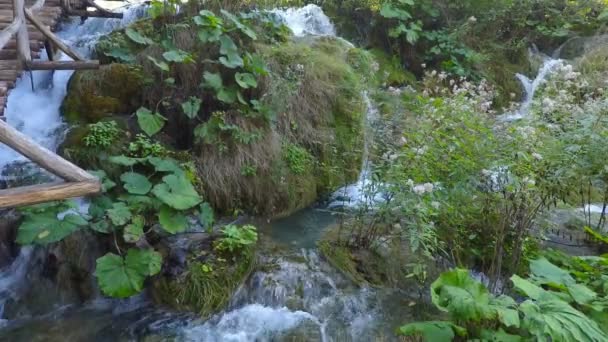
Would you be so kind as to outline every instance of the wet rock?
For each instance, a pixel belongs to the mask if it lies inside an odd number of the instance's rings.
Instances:
[[[21,218],[19,214],[13,210],[2,210],[0,213],[0,269],[9,265],[14,259],[17,256],[19,248],[15,243],[15,239],[17,231]]]

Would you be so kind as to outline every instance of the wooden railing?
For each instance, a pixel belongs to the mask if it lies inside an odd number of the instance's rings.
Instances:
[[[13,128],[4,121],[0,120],[0,142],[10,147],[48,171],[68,182],[36,185],[0,190],[0,207],[12,207],[65,199],[97,193],[102,189],[99,180],[82,169],[38,144],[30,138]],[[0,32],[0,51],[14,37],[16,37],[17,57],[21,70],[26,69],[32,70],[43,69],[70,69],[97,68],[100,64],[96,61],[86,61],[76,52],[71,49],[59,39],[33,14],[43,7],[45,0],[38,0],[30,7],[26,9],[24,0],[13,0],[13,13],[14,21]],[[31,23],[37,29],[56,47],[71,57],[75,61],[33,61],[31,56],[27,22]],[[24,120],[27,120],[28,113],[23,113]]]

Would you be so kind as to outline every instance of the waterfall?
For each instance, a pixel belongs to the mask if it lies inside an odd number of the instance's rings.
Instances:
[[[291,29],[295,36],[313,35],[330,36],[334,36],[336,35],[334,27],[330,20],[319,6],[312,4],[310,4],[300,8],[276,9],[269,11],[282,19],[285,24]]]
[[[17,82],[15,88],[10,92],[5,113],[7,123],[20,131],[51,151],[55,151],[62,140],[68,127],[63,121],[60,111],[61,104],[66,94],[68,83],[73,71],[33,71],[31,77],[26,71]],[[123,20],[95,18],[86,20],[82,25],[79,18],[72,18],[61,26],[57,33],[60,38],[73,48],[77,49],[84,57],[89,57],[98,38],[109,33],[113,30],[127,25],[144,14],[144,6],[136,5],[125,9]],[[12,264],[0,270],[0,317],[2,317],[3,305],[7,298],[18,298],[20,290],[27,288],[27,277],[33,263],[37,261],[33,259],[36,254],[33,247],[22,247],[18,257],[13,260]],[[19,178],[24,178],[23,169],[7,171],[13,165],[17,163],[29,163],[26,158],[3,145],[0,149],[0,169],[3,169],[3,180]],[[61,60],[69,60],[67,56],[61,55]]]

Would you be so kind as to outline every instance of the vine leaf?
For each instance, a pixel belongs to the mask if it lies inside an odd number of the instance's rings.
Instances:
[[[158,215],[159,217],[159,222],[162,228],[169,233],[173,234],[185,231],[188,226],[188,221],[185,215],[177,211],[166,205],[163,205],[160,210]]]
[[[141,107],[136,112],[138,123],[140,127],[148,136],[152,136],[160,131],[163,127],[167,119],[158,113],[153,113],[149,110],[147,108]]]
[[[132,28],[126,28],[125,33],[129,38],[130,39],[135,42],[142,45],[149,45],[154,44],[153,40],[144,36],[140,33]]]
[[[129,249],[125,258],[112,253],[107,254],[97,260],[95,274],[97,278],[101,289],[103,293],[109,296],[119,298],[125,298],[140,292],[143,288],[143,283],[146,277],[157,274],[160,271],[162,263],[162,257],[157,251],[149,250]]]
[[[199,98],[191,96],[188,100],[182,103],[181,106],[184,113],[188,118],[193,119],[197,116],[201,106],[202,102]]]
[[[178,175],[172,174],[163,177],[163,183],[160,183],[154,186],[152,193],[164,203],[173,208],[179,210],[186,210],[191,208],[200,203],[202,200],[192,185],[184,175]]]
[[[123,183],[123,186],[129,193],[139,195],[144,195],[148,193],[151,189],[152,185],[145,175],[134,172],[126,172],[121,175],[120,179]]]

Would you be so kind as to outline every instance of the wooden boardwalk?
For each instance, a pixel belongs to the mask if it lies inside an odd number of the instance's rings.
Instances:
[[[15,86],[16,81],[21,75],[23,71],[23,65],[18,58],[17,41],[16,37],[12,37],[0,52],[0,117],[4,116],[4,110],[6,106],[9,91]],[[64,12],[60,0],[46,0],[41,9],[31,11],[49,30],[54,30]],[[47,38],[32,24],[27,25],[29,40],[29,45],[32,59],[39,58],[44,49]],[[0,0],[0,30],[7,28],[13,21],[13,0]],[[25,6],[30,7],[35,4],[35,0],[25,0]]]

